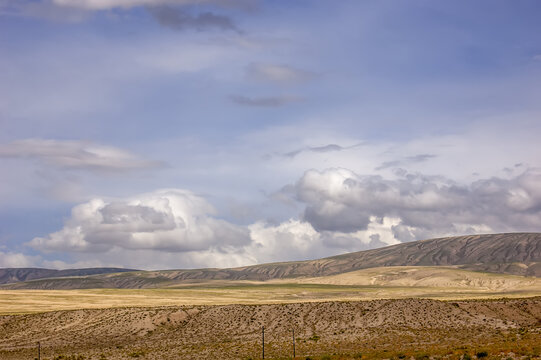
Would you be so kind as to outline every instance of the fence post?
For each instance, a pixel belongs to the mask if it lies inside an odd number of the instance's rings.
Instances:
[[[295,333],[294,329],[292,329],[292,333],[293,345],[293,358],[294,360],[296,355],[295,352]]]
[[[265,351],[264,334],[264,326],[262,326],[262,359],[265,359]]]
[[[41,345],[39,341],[38,342],[38,360],[41,360]]]

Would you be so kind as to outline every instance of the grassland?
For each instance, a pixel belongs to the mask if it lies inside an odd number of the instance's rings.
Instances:
[[[117,307],[133,307],[244,304],[267,304],[330,301],[353,301],[383,299],[420,298],[448,300],[526,297],[541,296],[541,278],[474,272],[448,267],[384,267],[363,270],[325,277],[273,280],[265,282],[245,281],[210,281],[194,284],[172,284],[169,288],[149,289],[96,289],[74,290],[0,290],[0,314],[16,314],[63,310],[112,308]]]
[[[298,359],[328,360],[363,359],[434,359],[463,360],[470,358],[509,359],[540,359],[541,352],[541,278],[467,271],[456,267],[426,266],[397,266],[366,269],[328,276],[254,281],[233,281],[213,280],[201,282],[185,281],[158,282],[164,288],[128,289],[33,290],[0,290],[0,360],[34,359],[36,355],[36,341],[42,343],[42,360],[199,359],[260,359],[261,326],[266,328],[266,359],[291,359],[292,330],[295,329]]]

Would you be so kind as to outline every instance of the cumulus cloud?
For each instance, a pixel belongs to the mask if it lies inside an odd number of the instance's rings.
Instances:
[[[232,267],[268,262],[307,259],[322,257],[396,243],[391,230],[391,225],[396,224],[397,220],[372,218],[366,229],[352,233],[337,231],[318,231],[308,222],[297,219],[291,219],[275,224],[260,220],[248,226],[238,226],[215,217],[215,210],[206,200],[186,190],[167,189],[123,199],[110,200],[94,199],[74,207],[69,218],[62,229],[47,236],[35,238],[27,244],[38,251],[59,253],[64,255],[71,254],[76,264],[88,264],[153,269],[163,268]],[[48,260],[39,263],[58,268],[74,267],[69,261]]]
[[[278,107],[301,101],[301,98],[294,96],[281,96],[259,97],[250,97],[239,95],[232,95],[230,98],[233,102],[239,105],[247,106],[260,107]]]
[[[343,168],[332,168],[323,171],[309,170],[294,184],[283,189],[284,196],[295,199],[304,208],[301,216],[274,223],[261,220],[245,226],[236,225],[218,218],[214,209],[206,200],[186,190],[173,189],[161,190],[124,199],[107,200],[94,199],[74,207],[70,217],[60,231],[34,239],[28,244],[38,250],[73,254],[75,260],[83,263],[99,259],[101,263],[136,268],[169,268],[228,267],[268,262],[310,259],[373,248],[407,241],[463,234],[514,231],[541,231],[541,170],[530,168],[518,175],[505,178],[494,177],[460,184],[441,176],[429,176],[404,172],[392,178],[372,175],[364,176]]]
[[[293,67],[283,64],[253,63],[246,67],[246,74],[249,79],[260,81],[264,81],[287,84],[304,82],[313,79],[316,75],[315,73]]]
[[[40,257],[36,256],[27,255],[20,253],[8,252],[4,252],[0,251],[0,268],[21,267],[32,267],[36,265],[39,261]]]
[[[203,12],[197,15],[193,15],[184,10],[166,6],[161,6],[157,7],[149,7],[148,10],[150,13],[158,22],[162,26],[177,30],[193,29],[197,31],[202,31],[210,29],[229,30],[240,32],[236,25],[234,23],[231,18],[223,15],[218,15],[211,12]]]
[[[258,222],[249,226],[253,243],[245,251],[260,262],[286,261],[304,259],[311,259],[330,256],[346,252],[357,251],[398,243],[392,234],[391,227],[395,220],[391,219],[379,219],[372,217],[365,230],[348,233],[337,231],[318,231],[308,222],[297,219],[290,219],[279,224],[271,224],[263,222]]]
[[[144,160],[129,152],[115,147],[98,144],[86,141],[75,141],[44,139],[27,139],[14,141],[6,144],[0,144],[0,158],[27,158],[36,159],[50,165],[61,168],[76,169],[81,169],[93,171],[121,171],[156,167],[164,165],[159,162]]]
[[[391,227],[395,238],[401,242],[438,236],[495,231],[541,230],[541,169],[530,169],[511,179],[495,178],[479,180],[469,184],[461,185],[443,177],[435,177],[406,173],[395,180],[385,179],[380,176],[361,176],[345,169],[329,169],[324,171],[309,170],[290,190],[305,207],[303,218],[319,232],[329,231],[351,233],[366,230],[374,217],[396,219],[396,223]]]
[[[181,252],[166,252],[147,249],[133,249],[115,248],[98,256],[106,264],[121,264],[125,267],[147,269],[221,267],[233,267],[280,261],[287,261],[311,259],[329,256],[351,251],[367,249],[395,243],[389,223],[380,224],[376,218],[366,231],[362,231],[355,233],[318,232],[309,223],[296,219],[290,219],[275,225],[264,221],[257,222],[246,227],[249,231],[251,241],[241,246],[230,246],[219,249],[213,247],[206,249]],[[77,255],[87,259],[94,254],[84,253]]]
[[[213,217],[215,209],[202,198],[186,190],[168,189],[140,195],[132,198],[109,201],[94,199],[73,208],[70,217],[61,230],[44,237],[36,237],[29,243],[33,248],[46,251],[91,252],[105,252],[115,248],[129,249],[133,250],[146,249],[173,252],[204,251],[212,248],[218,251],[224,251],[231,247],[240,247],[250,242],[248,230]]]

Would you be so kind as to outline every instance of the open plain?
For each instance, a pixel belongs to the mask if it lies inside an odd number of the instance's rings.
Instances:
[[[162,306],[251,304],[262,304],[331,301],[349,301],[409,298],[413,297],[446,300],[524,297],[541,296],[541,278],[477,272],[448,267],[397,266],[366,269],[330,276],[272,280],[266,281],[221,281],[215,280],[196,283],[176,284],[170,287],[143,289],[85,289],[63,290],[0,290],[0,314],[16,314],[63,310],[90,309],[135,306],[139,307]]]
[[[255,359],[263,357],[262,336],[265,327],[265,359],[291,359],[294,341],[296,359],[468,359],[472,358],[517,359],[541,358],[541,280],[540,273],[541,234],[501,234],[428,240],[312,261],[258,265],[245,268],[184,270],[113,272],[109,269],[75,269],[68,273],[48,273],[42,269],[4,269],[0,291],[0,359],[13,360],[38,358],[37,343],[41,345],[41,360],[191,359]]]

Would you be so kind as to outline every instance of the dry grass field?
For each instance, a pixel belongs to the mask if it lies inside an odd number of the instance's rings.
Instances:
[[[452,267],[416,267],[408,266],[365,269],[331,276],[262,281],[207,281],[202,283],[176,284],[168,288],[148,289],[24,290],[0,290],[0,360],[34,359],[36,355],[36,341],[42,342],[42,360],[197,359],[256,359],[261,357],[261,326],[266,328],[266,359],[291,359],[292,330],[295,330],[297,359],[461,359],[476,358],[513,359],[540,359],[541,345],[541,278],[467,271]]]
[[[141,306],[145,307],[158,306],[250,304],[266,304],[323,301],[349,301],[409,298],[413,297],[445,300],[458,299],[481,299],[507,297],[522,297],[541,296],[541,278],[475,272],[457,269],[452,267],[386,267],[361,270],[332,276],[311,278],[270,280],[266,282],[244,281],[210,281],[196,284],[176,285],[172,288],[150,289],[96,289],[74,290],[0,290],[0,314],[14,314],[64,310]]]

